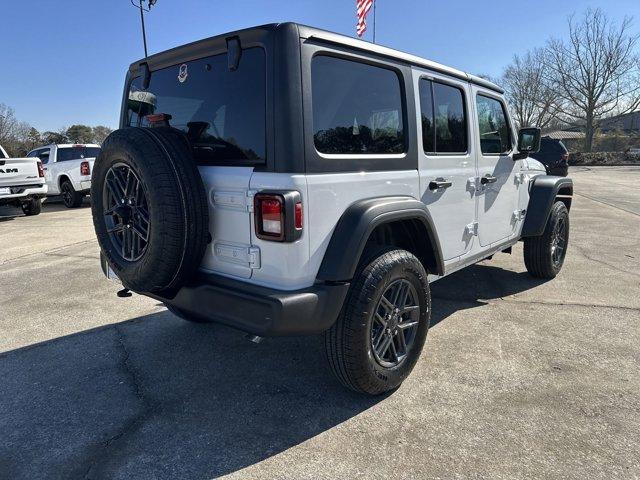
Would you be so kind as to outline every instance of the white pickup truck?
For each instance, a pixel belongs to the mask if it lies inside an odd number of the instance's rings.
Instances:
[[[0,206],[11,205],[22,208],[26,216],[37,215],[41,212],[41,203],[47,192],[47,187],[45,183],[43,166],[41,162],[32,158],[10,158],[6,151],[0,145]]]
[[[44,166],[46,183],[48,187],[48,195],[53,196],[60,195],[66,207],[73,208],[81,206],[84,196],[88,195],[91,187],[91,173],[95,159],[100,154],[100,146],[96,144],[52,144],[32,150],[27,156],[39,158]]]

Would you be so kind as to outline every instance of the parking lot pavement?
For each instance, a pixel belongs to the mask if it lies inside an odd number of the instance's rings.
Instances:
[[[255,346],[240,333],[221,326],[190,324],[175,318],[153,300],[137,296],[121,300],[115,296],[118,286],[104,280],[98,265],[98,247],[92,236],[90,209],[68,210],[48,204],[41,216],[0,221],[0,478],[163,478],[204,479],[227,475],[231,478],[583,478],[640,478],[640,190],[640,167],[572,170],[577,190],[571,213],[571,242],[565,266],[558,278],[550,282],[534,281],[524,270],[521,246],[433,284],[433,319],[425,350],[412,375],[399,390],[382,398],[364,398],[341,389],[324,363],[320,337],[269,339]]]

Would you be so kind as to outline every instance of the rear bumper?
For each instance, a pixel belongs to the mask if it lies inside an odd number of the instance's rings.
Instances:
[[[35,198],[39,199],[41,198],[45,198],[48,190],[46,184],[40,185],[25,185],[9,186],[11,193],[7,195],[0,195],[0,205],[16,204]]]
[[[207,321],[221,323],[258,336],[291,336],[319,334],[330,328],[338,317],[349,288],[349,284],[317,284],[307,288],[293,291],[283,291],[255,285],[212,274],[199,274],[197,278],[180,289],[172,299],[149,293],[143,294],[176,308],[190,316]],[[101,264],[103,271],[107,276],[106,262],[101,254]]]
[[[547,171],[548,175],[559,176],[566,177],[568,174],[568,165],[557,165],[553,166],[547,167]]]
[[[201,275],[195,283],[182,287],[174,298],[170,299],[152,295],[150,296],[179,309],[189,315],[205,320],[222,323],[259,336],[289,336],[318,334],[330,328],[338,317],[348,290],[349,284],[330,285],[326,284],[314,285],[308,288],[294,291],[282,291],[250,284],[215,275]]]

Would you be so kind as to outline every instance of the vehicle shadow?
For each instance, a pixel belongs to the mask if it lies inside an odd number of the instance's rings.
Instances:
[[[267,339],[258,345],[247,341],[242,333],[222,326],[191,324],[162,312],[36,344],[0,355],[0,478],[167,478],[198,479],[213,478],[239,470],[269,458],[357,416],[388,397],[367,398],[345,390],[334,380],[325,361],[321,337]],[[482,299],[496,298],[536,285],[521,274],[481,265],[453,275],[433,284],[433,325],[437,325],[457,310],[482,306]]]
[[[74,209],[70,209],[65,206],[62,201],[60,197],[50,197],[43,203],[42,210],[42,214],[65,211],[83,210],[91,207],[89,196],[84,198],[81,206]]]

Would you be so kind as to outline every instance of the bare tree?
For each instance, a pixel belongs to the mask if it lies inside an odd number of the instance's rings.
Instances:
[[[545,68],[545,49],[535,49],[522,56],[515,55],[512,62],[505,70],[500,82],[503,86],[515,119],[519,127],[534,126],[545,128],[555,119],[558,113],[558,96],[546,80],[544,72]]]
[[[13,137],[16,126],[18,122],[15,116],[14,110],[10,107],[3,103],[0,103],[0,144],[3,144]]]
[[[550,84],[560,98],[560,109],[563,116],[580,124],[584,124],[585,134],[585,151],[591,151],[593,144],[593,138],[600,119],[607,115],[626,113],[634,110],[640,106],[640,61],[635,51],[640,39],[640,34],[631,34],[632,19],[626,16],[620,25],[611,21],[601,9],[588,9],[578,22],[573,16],[569,20],[569,37],[567,41],[553,39],[548,42],[546,50],[545,73]]]

